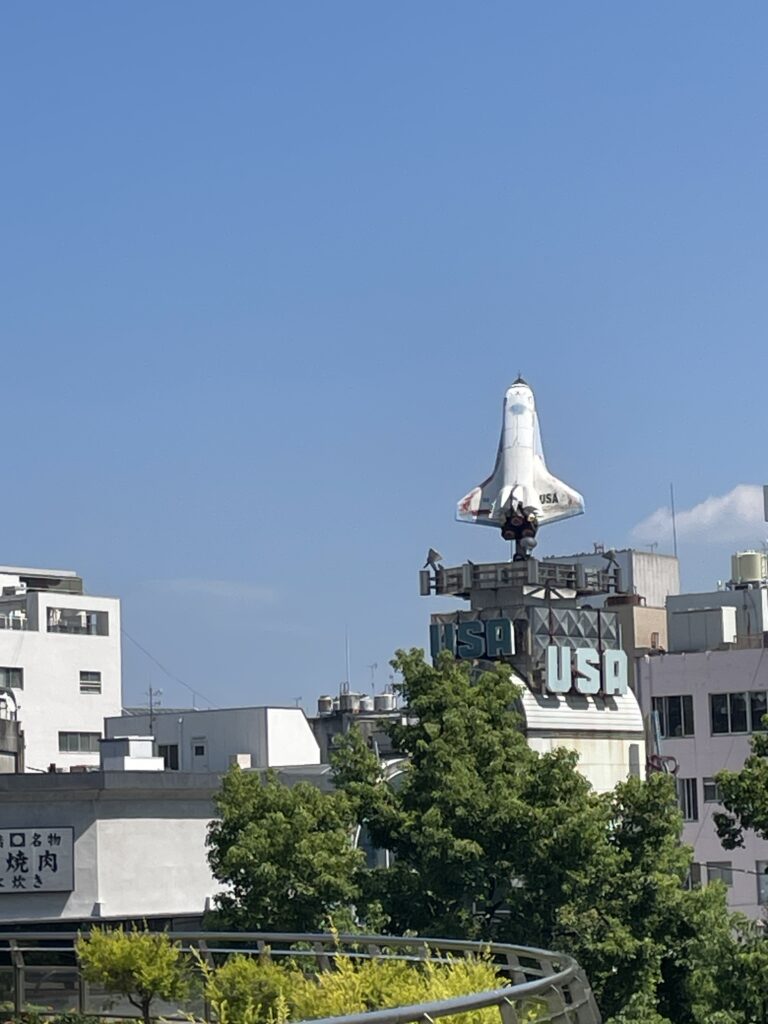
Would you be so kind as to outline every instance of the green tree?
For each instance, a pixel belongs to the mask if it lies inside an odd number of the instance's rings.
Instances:
[[[540,757],[527,745],[515,705],[519,692],[510,680],[509,670],[501,665],[475,679],[469,666],[443,654],[434,668],[425,662],[422,651],[398,652],[393,664],[402,674],[401,692],[408,709],[408,723],[394,726],[392,740],[409,761],[396,789],[381,787],[369,760],[351,738],[341,743],[333,758],[336,783],[351,795],[375,842],[395,853],[394,863],[389,871],[369,873],[368,893],[380,898],[395,930],[492,939],[523,935],[533,945],[550,935],[556,922],[555,910],[572,884],[574,872],[605,831],[608,813],[575,766],[577,757],[564,749]]]
[[[280,783],[272,771],[263,778],[257,773],[244,772],[234,765],[223,779],[215,801],[218,817],[209,826],[207,841],[209,862],[215,877],[226,885],[226,891],[216,897],[217,925],[254,930],[311,931],[327,926],[331,917],[343,925],[350,917],[350,909],[358,895],[356,874],[363,855],[351,842],[356,829],[352,802],[342,793],[326,793],[303,781],[290,788]]]
[[[768,733],[757,733],[752,736],[750,753],[740,771],[721,771],[716,777],[725,811],[714,814],[716,829],[723,846],[730,850],[744,845],[743,834],[745,830],[752,830],[762,839],[768,838]]]
[[[532,750],[523,735],[516,704],[519,693],[504,665],[480,674],[444,653],[433,666],[425,662],[422,651],[398,652],[392,665],[402,673],[401,691],[408,715],[391,729],[392,740],[409,760],[397,787],[385,786],[375,758],[354,735],[341,741],[333,758],[336,784],[350,795],[360,822],[365,822],[375,843],[392,851],[395,859],[388,869],[361,870],[361,908],[377,899],[394,930],[498,940],[562,949],[575,955],[587,970],[604,1014],[623,1014],[624,1021],[709,1024],[712,1013],[740,1013],[738,998],[724,976],[740,963],[734,921],[727,911],[723,887],[689,892],[684,886],[692,853],[680,843],[682,823],[672,779],[658,775],[645,782],[633,778],[607,794],[596,794],[578,771],[576,755],[563,749],[541,755]]]
[[[189,985],[188,961],[179,944],[172,941],[166,933],[143,930],[126,930],[121,926],[113,929],[97,928],[78,936],[76,948],[81,970],[86,980],[104,986],[108,991],[125,996],[131,1004],[140,1010],[144,1024],[151,1024],[151,1004],[157,998],[167,1001],[182,999],[187,992]]]

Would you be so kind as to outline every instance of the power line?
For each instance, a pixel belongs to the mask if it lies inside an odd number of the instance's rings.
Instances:
[[[205,702],[212,708],[216,705],[206,696],[195,689],[168,669],[150,652],[144,647],[121,626],[121,633],[132,643],[160,669],[169,678],[185,688],[196,697],[201,699]]]

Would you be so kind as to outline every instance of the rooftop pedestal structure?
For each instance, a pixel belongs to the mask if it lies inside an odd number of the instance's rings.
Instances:
[[[448,596],[469,601],[469,609],[435,613],[431,616],[430,647],[434,658],[443,648],[482,667],[485,662],[501,661],[510,666],[513,677],[522,687],[520,707],[529,744],[542,753],[562,745],[579,753],[581,770],[599,791],[607,790],[630,775],[641,775],[645,765],[645,741],[642,715],[628,681],[628,660],[623,650],[619,615],[615,609],[594,606],[606,596],[622,596],[622,569],[616,565],[593,567],[577,563],[530,560],[442,567],[420,573],[420,589],[423,596]]]

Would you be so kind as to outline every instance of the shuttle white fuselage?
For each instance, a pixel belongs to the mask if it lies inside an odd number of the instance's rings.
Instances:
[[[494,470],[490,477],[471,491],[458,503],[456,517],[460,521],[500,528],[503,538],[516,541],[516,558],[526,558],[536,544],[535,536],[539,526],[580,514],[584,511],[584,499],[579,493],[549,473],[545,464],[533,392],[521,377],[505,391],[502,428]]]

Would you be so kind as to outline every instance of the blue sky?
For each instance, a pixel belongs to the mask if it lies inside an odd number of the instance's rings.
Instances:
[[[344,632],[349,629],[353,685],[385,685],[394,648],[425,644],[428,614],[442,605],[417,597],[417,573],[431,544],[451,562],[503,558],[507,547],[492,533],[453,523],[454,503],[493,466],[503,391],[520,370],[535,388],[550,470],[585,493],[588,514],[542,533],[542,553],[591,550],[593,542],[669,545],[663,513],[671,480],[683,515],[680,550],[686,587],[705,588],[727,575],[730,551],[765,539],[754,489],[767,475],[764,457],[768,258],[768,8],[759,3],[399,3],[9,3],[0,10],[0,326],[5,417],[2,563],[76,567],[91,590],[122,597],[125,629],[171,672],[216,704],[312,701],[344,678]],[[125,699],[138,704],[148,686],[161,687],[166,705],[187,703],[190,695],[128,641],[125,646]]]

